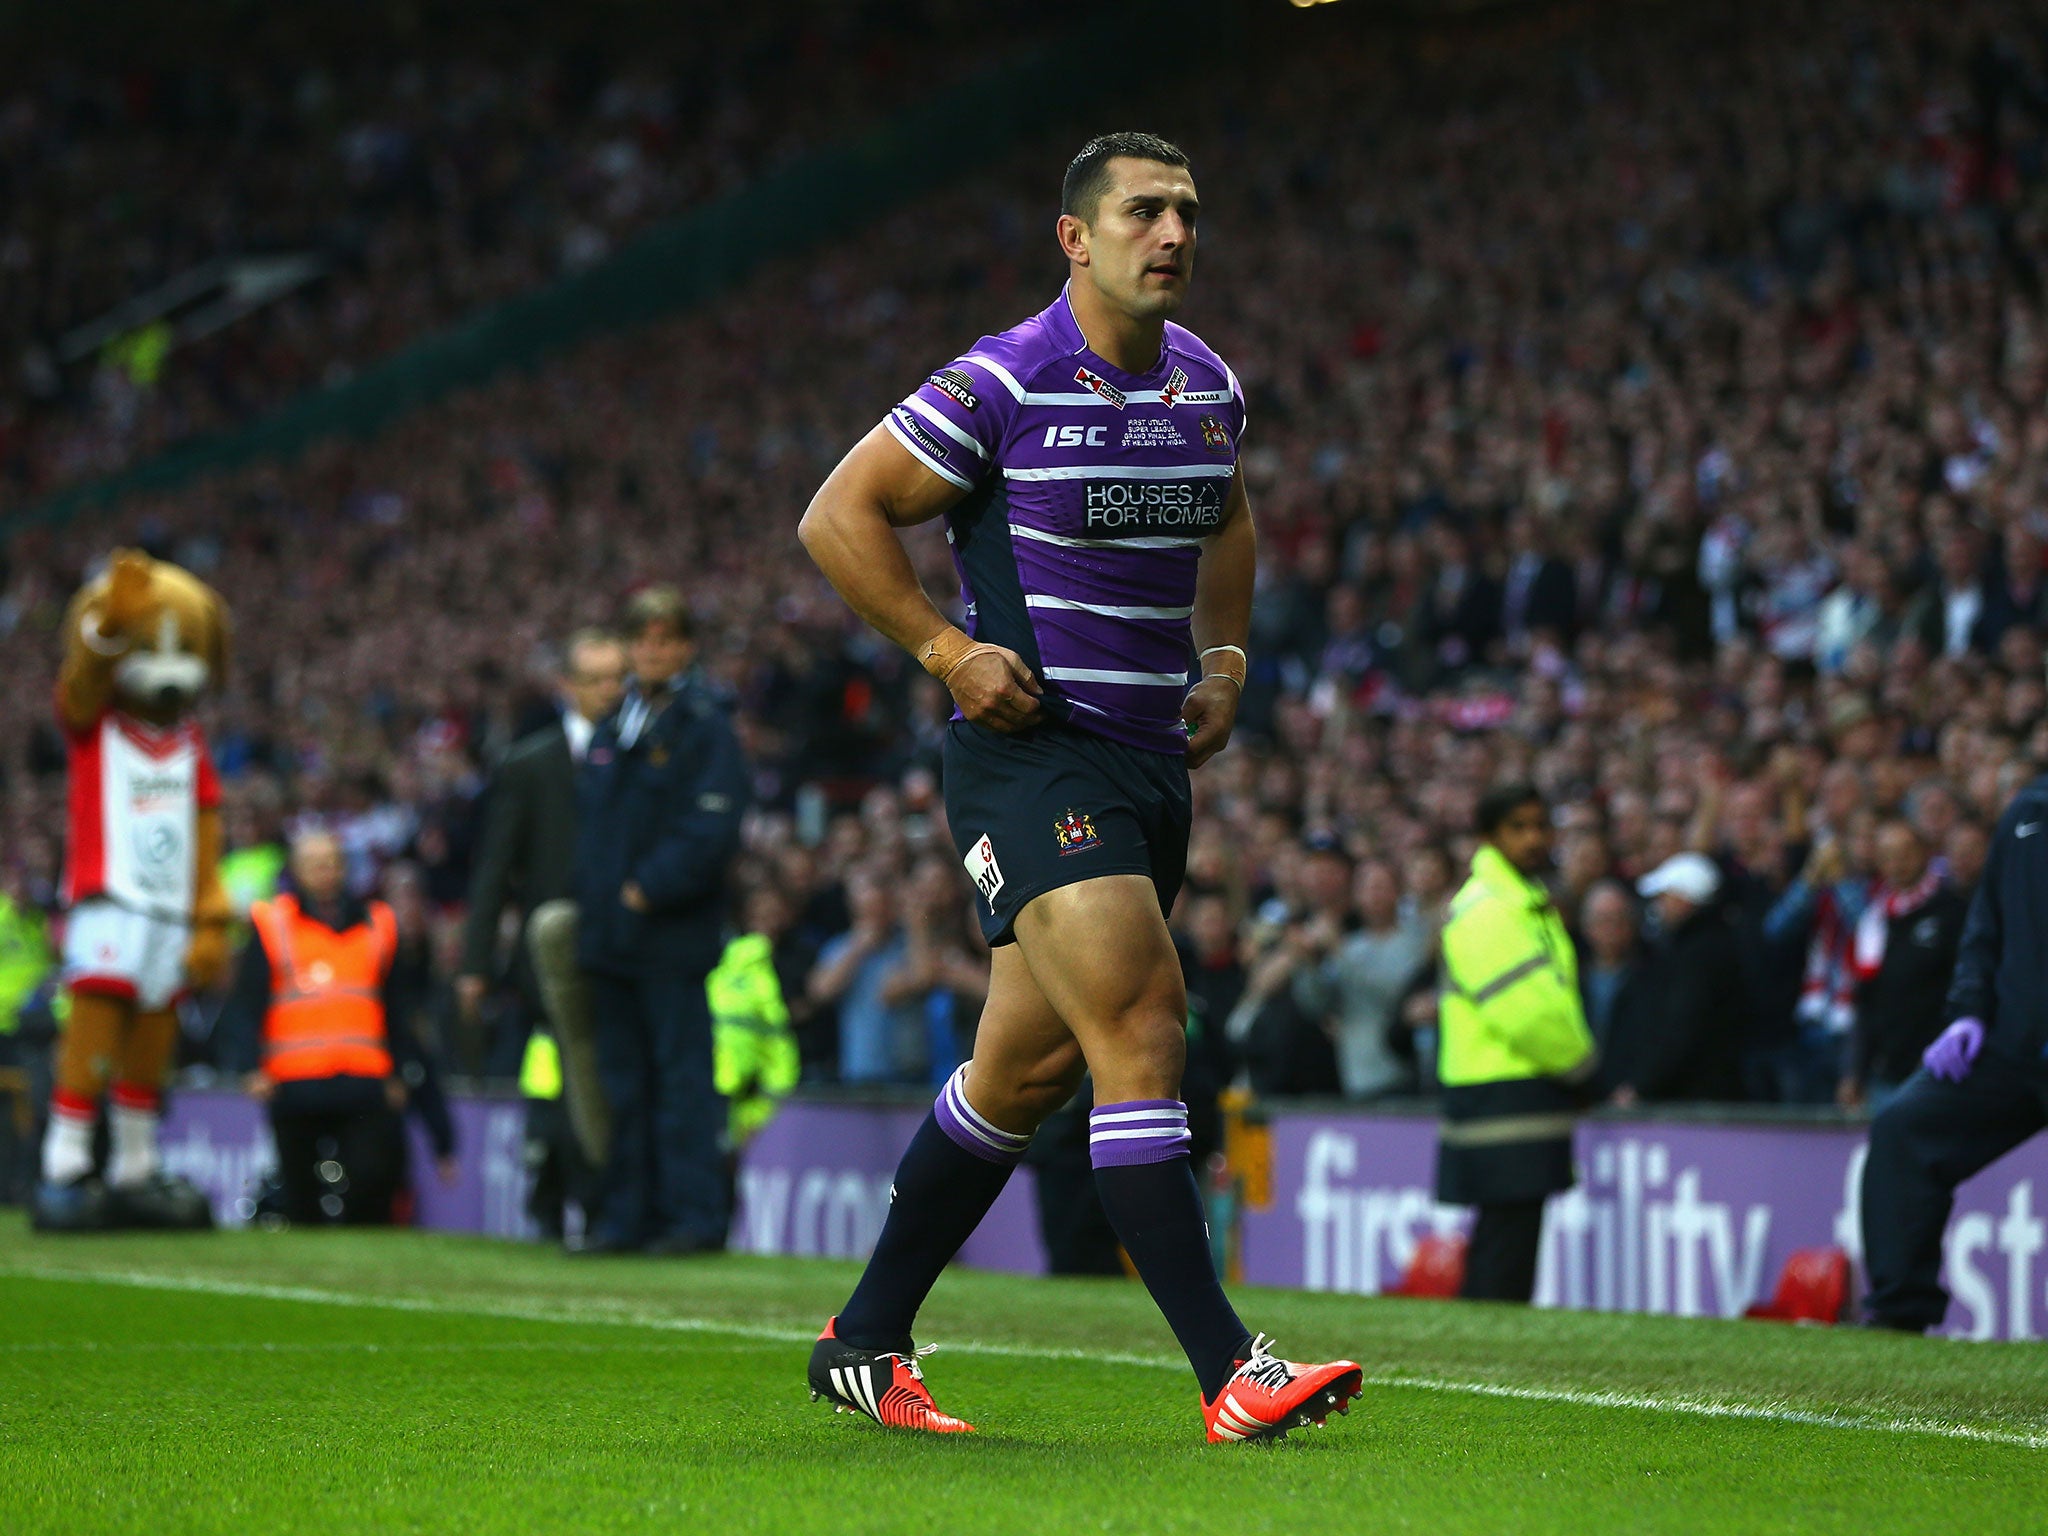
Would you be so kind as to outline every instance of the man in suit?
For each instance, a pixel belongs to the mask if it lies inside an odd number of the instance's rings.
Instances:
[[[573,634],[566,647],[560,718],[516,742],[497,768],[487,799],[484,834],[469,893],[462,970],[456,981],[457,1001],[466,1022],[474,1019],[497,968],[501,922],[508,906],[520,912],[522,933],[550,903],[560,912],[572,891],[576,830],[575,775],[599,724],[614,712],[622,692],[626,658],[622,643],[603,631],[588,629]],[[572,1141],[559,1099],[537,1102],[528,1137],[543,1149],[534,1205],[544,1228],[553,1231],[559,1223],[561,1197],[578,1181],[576,1164],[603,1156],[588,1129],[589,1114],[574,1116],[579,1134]],[[555,1039],[560,1042],[564,1071],[557,1073],[572,1102],[596,1096],[594,1059],[567,1020],[555,1018]],[[533,1019],[544,1015],[540,985],[525,942],[515,944],[509,969]]]
[[[1526,658],[1538,640],[1546,637],[1561,653],[1569,650],[1576,636],[1578,595],[1571,567],[1556,556],[1550,529],[1535,513],[1518,511],[1508,523],[1509,559],[1500,589],[1501,609],[1500,631],[1513,657]]]
[[[603,630],[579,630],[567,643],[559,719],[515,742],[497,767],[486,802],[485,828],[468,899],[462,970],[456,984],[464,1016],[474,1016],[494,974],[503,912],[510,905],[526,915],[543,903],[571,895],[575,843],[575,775],[599,723],[611,715],[621,698],[626,661],[623,645]],[[515,974],[524,970],[524,960],[514,958]]]

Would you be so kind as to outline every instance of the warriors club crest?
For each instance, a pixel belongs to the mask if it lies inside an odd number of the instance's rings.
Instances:
[[[1055,836],[1061,856],[1100,846],[1100,838],[1089,815],[1069,809],[1055,824]]]

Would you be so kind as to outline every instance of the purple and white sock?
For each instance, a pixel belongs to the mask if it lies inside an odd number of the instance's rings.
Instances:
[[[963,1064],[946,1083],[935,1103],[934,1116],[940,1128],[950,1140],[967,1152],[988,1162],[1009,1166],[1021,1160],[1031,1139],[1031,1135],[1007,1132],[992,1124],[970,1105],[963,1090],[967,1067]]]
[[[1093,1168],[1131,1166],[1163,1162],[1190,1154],[1191,1136],[1187,1128],[1187,1107],[1183,1102],[1170,1100],[1143,1100],[1099,1105],[1090,1113],[1090,1149]]]

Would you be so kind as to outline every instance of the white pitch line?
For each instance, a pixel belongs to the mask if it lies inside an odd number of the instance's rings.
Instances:
[[[2000,1430],[1923,1417],[1873,1418],[1798,1409],[1786,1404],[1763,1405],[1685,1396],[1671,1397],[1611,1391],[1541,1388],[1419,1377],[1369,1376],[1364,1379],[1368,1386],[1403,1388],[1575,1406],[1630,1409],[1691,1415],[1943,1437],[2030,1449],[2048,1449],[2048,1435]]]
[[[165,1353],[203,1355],[219,1353],[256,1354],[342,1353],[395,1355],[485,1353],[614,1354],[681,1351],[687,1348],[718,1348],[676,1341],[657,1344],[535,1340],[453,1342],[407,1341],[395,1342],[341,1341],[157,1340],[92,1341],[88,1340],[0,1342],[0,1354],[100,1354]],[[723,1346],[725,1352],[738,1352],[752,1347],[750,1342]]]
[[[431,1314],[473,1316],[561,1325],[621,1326],[792,1344],[811,1344],[815,1337],[807,1331],[631,1311],[623,1308],[534,1307],[486,1302],[455,1304],[436,1298],[373,1295],[313,1288],[128,1271],[88,1271],[0,1265],[0,1277],[111,1284],[147,1289]],[[2035,1450],[2048,1449],[2048,1434],[2005,1430],[1915,1416],[1882,1419],[1799,1409],[1786,1404],[1756,1404],[1697,1397],[1523,1386],[1413,1376],[1367,1375],[1364,1385],[1389,1390],[1414,1390],[1580,1407],[1615,1409],[1933,1437]],[[948,1342],[947,1352],[1035,1360],[1185,1371],[1185,1361],[1165,1356],[999,1344],[972,1340]]]

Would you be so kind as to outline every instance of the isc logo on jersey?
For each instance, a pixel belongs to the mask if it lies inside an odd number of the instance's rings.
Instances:
[[[1048,426],[1041,444],[1047,448],[1059,447],[1106,446],[1107,427],[1091,426],[1084,428],[1078,425]]]

